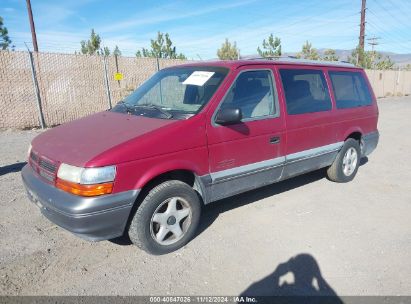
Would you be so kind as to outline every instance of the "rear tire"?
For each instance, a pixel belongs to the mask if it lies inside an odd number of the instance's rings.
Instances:
[[[144,199],[138,208],[131,222],[128,232],[131,241],[140,248],[151,254],[158,255],[165,254],[176,250],[187,244],[193,237],[200,221],[201,203],[197,193],[186,183],[176,180],[170,180],[162,183],[153,188]]]
[[[350,138],[348,138],[339,152],[336,158],[331,166],[327,170],[327,175],[329,179],[335,182],[341,183],[345,183],[351,181],[355,176],[358,170],[359,165],[361,156],[361,151],[360,146],[357,140]]]

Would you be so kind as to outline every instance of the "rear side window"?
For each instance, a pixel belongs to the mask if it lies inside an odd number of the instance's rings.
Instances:
[[[287,113],[293,115],[307,113],[319,112],[331,110],[332,106],[330,97],[323,72],[319,70],[312,70],[306,69],[302,70],[290,69],[280,69],[280,73],[285,94],[287,109]]]
[[[270,70],[256,70],[254,71],[247,71],[243,72],[239,75],[230,89],[222,103],[221,108],[240,108],[244,119],[255,119],[275,115],[276,111],[275,107],[276,96],[275,89],[273,86],[273,81]]]
[[[334,93],[336,101],[336,105],[338,109],[350,108],[369,105],[372,103],[371,93],[370,92],[367,84],[361,72],[344,72],[330,71],[329,73],[331,80]]]

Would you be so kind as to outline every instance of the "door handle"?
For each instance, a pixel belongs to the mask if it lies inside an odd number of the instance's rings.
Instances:
[[[269,141],[270,143],[271,144],[276,144],[280,143],[280,137],[274,136],[276,137],[271,137]]]

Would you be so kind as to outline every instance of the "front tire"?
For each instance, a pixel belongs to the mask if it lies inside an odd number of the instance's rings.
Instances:
[[[345,141],[345,142],[342,148],[337,155],[337,156],[333,163],[327,170],[327,175],[329,179],[335,182],[344,183],[351,181],[355,176],[358,170],[361,155],[361,151],[360,146],[357,140],[350,138]]]
[[[190,186],[183,182],[175,180],[171,180],[162,183],[153,188],[144,199],[138,208],[131,222],[128,232],[131,241],[140,248],[149,253],[156,255],[165,254],[176,250],[182,247],[190,241],[194,235],[200,221],[201,203],[197,193]]]

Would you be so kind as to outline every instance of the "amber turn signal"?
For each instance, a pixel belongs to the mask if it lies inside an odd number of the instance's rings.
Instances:
[[[112,192],[113,184],[112,182],[108,183],[95,184],[89,185],[80,184],[67,181],[57,178],[56,181],[56,187],[62,190],[76,195],[89,197],[102,195],[106,194],[110,194]]]

